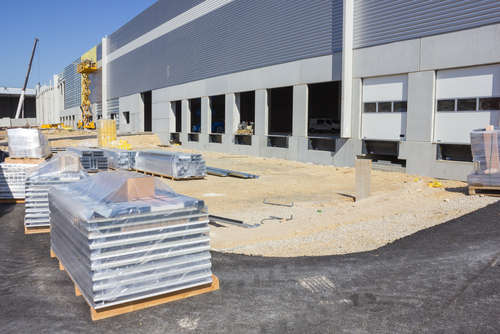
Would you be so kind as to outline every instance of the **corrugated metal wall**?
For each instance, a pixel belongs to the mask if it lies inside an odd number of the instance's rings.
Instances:
[[[65,84],[65,109],[76,107],[81,105],[81,75],[77,71],[77,65],[81,62],[81,58],[79,57],[65,68],[64,72]]]
[[[331,54],[342,49],[343,0],[273,0],[236,0],[174,30],[110,62],[109,67],[109,99],[168,86],[250,69],[302,59]],[[131,36],[138,37],[133,31],[139,29],[142,33],[148,32],[139,26],[142,22],[155,21],[147,29],[167,20],[159,18],[171,17],[172,8],[180,8],[182,2],[174,0],[164,0],[154,5],[109,37],[111,48],[110,52],[132,40]],[[201,1],[190,1],[191,6]]]
[[[354,48],[360,48],[444,33],[497,23],[500,23],[500,1],[496,0],[379,0],[355,0],[354,7]]]

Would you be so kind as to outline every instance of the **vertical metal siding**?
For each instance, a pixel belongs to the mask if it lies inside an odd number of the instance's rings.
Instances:
[[[500,1],[496,0],[411,0],[355,0],[354,7],[354,48],[360,48],[433,35],[445,33],[482,26],[491,24],[500,23]]]
[[[343,0],[273,0],[236,0],[166,34],[114,60],[109,63],[109,97],[114,98],[131,94],[221,75],[266,66],[302,59],[331,54],[342,50],[343,8]],[[125,45],[116,37],[111,43],[117,45]],[[176,4],[175,0],[168,0],[168,4]]]
[[[65,109],[76,107],[81,105],[81,78],[79,73],[77,73],[77,66],[81,61],[80,57],[79,57],[69,65],[65,68],[64,72],[65,84]]]

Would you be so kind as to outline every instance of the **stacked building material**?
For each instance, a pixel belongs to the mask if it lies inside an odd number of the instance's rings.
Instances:
[[[205,177],[207,174],[205,161],[203,159],[201,154],[163,151],[157,150],[151,150],[147,151],[138,151],[136,158],[136,169],[142,171],[159,174],[172,177],[178,179],[196,177]]]
[[[470,133],[471,139],[471,148],[473,157],[476,167],[475,171],[467,177],[469,185],[474,186],[500,187],[500,167],[499,150],[500,128],[489,128],[488,130],[482,129],[475,130]]]
[[[91,307],[98,309],[212,283],[209,239],[208,210],[203,201],[177,194],[160,180],[153,177],[126,171],[103,172],[69,185],[53,187],[49,190],[49,200],[52,249]]]
[[[80,157],[80,161],[82,165],[85,169],[89,171],[93,171],[108,170],[109,168],[109,159],[104,153],[103,149],[97,149],[78,147],[69,147],[66,151],[73,151],[78,153]]]
[[[113,169],[120,169],[124,170],[131,169],[135,169],[137,151],[128,150],[111,148],[103,149],[104,153],[109,159],[109,167]]]
[[[112,119],[100,119],[97,122],[96,130],[97,128],[97,137],[98,147],[108,147],[109,144],[117,140],[116,131],[116,120]]]
[[[37,164],[14,164],[0,163],[0,199],[25,199],[25,181],[27,173],[32,169],[36,168]]]
[[[15,128],[6,130],[8,134],[9,156],[11,158],[44,158],[50,155],[50,145],[47,138],[37,129]]]
[[[41,164],[30,172],[25,181],[26,186],[25,217],[24,223],[26,228],[35,227],[50,226],[49,219],[49,214],[48,191],[52,186],[72,183],[88,177],[87,173],[80,163],[78,153],[74,152],[60,152],[51,159]]]

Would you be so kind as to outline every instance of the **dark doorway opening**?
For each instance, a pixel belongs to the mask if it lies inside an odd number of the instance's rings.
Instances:
[[[211,121],[211,126],[210,133],[225,133],[225,95],[219,95],[210,97]]]
[[[293,87],[284,87],[281,88],[268,89],[269,122],[269,134],[286,135],[292,135],[293,117]]]
[[[144,132],[151,132],[152,130],[152,93],[153,92],[149,91],[141,94],[142,99],[144,106]]]
[[[250,125],[250,122],[255,122],[255,91],[250,91],[248,92],[244,92],[240,93],[240,122],[245,122]]]
[[[339,136],[340,132],[341,116],[341,81],[334,81],[325,83],[309,84],[308,87],[308,131],[309,135],[314,134],[327,134]]]
[[[175,132],[178,133],[182,132],[182,104],[180,100],[178,101],[176,101],[172,102],[172,107],[174,112],[175,118]]]

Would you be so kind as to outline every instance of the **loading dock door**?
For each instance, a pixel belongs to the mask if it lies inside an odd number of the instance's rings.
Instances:
[[[396,75],[394,76],[388,76],[363,79],[362,134],[362,139],[391,140],[405,140],[406,137],[407,103],[408,80],[407,75]]]
[[[470,132],[475,129],[484,128],[488,125],[499,126],[500,80],[500,64],[438,71],[436,81],[436,106],[434,136],[435,142],[448,143],[470,144]]]

